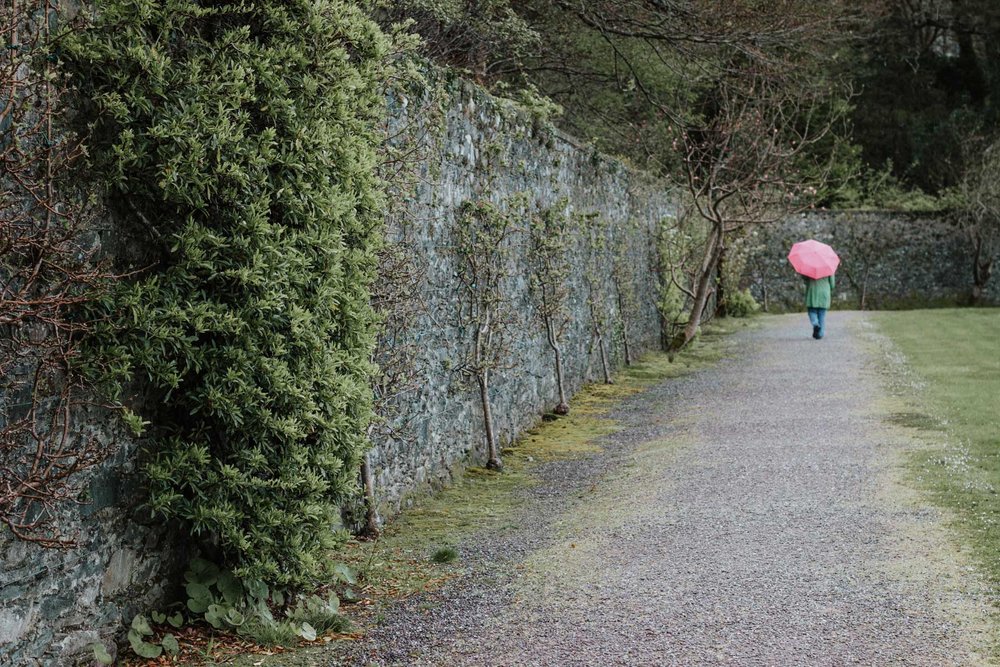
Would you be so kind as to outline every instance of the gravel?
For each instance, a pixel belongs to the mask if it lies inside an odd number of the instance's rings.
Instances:
[[[824,341],[813,341],[805,315],[770,317],[758,328],[735,336],[732,355],[710,369],[663,383],[625,402],[614,415],[626,428],[605,439],[602,455],[542,465],[544,483],[526,493],[516,530],[476,537],[459,547],[468,573],[438,591],[400,603],[346,655],[325,657],[327,664],[440,666],[657,665],[924,665],[933,666],[990,664],[983,654],[991,633],[984,587],[943,526],[946,517],[900,481],[900,454],[915,444],[884,421],[885,399],[876,373],[877,343],[862,313],[833,312]]]

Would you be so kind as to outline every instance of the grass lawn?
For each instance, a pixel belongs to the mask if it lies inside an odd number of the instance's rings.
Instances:
[[[908,369],[913,374],[904,391],[910,411],[897,415],[897,421],[924,431],[930,445],[914,455],[913,466],[915,476],[938,502],[954,511],[957,524],[990,581],[996,599],[1000,599],[1000,436],[1000,309],[933,310],[877,313],[874,321],[898,346],[905,355]]]

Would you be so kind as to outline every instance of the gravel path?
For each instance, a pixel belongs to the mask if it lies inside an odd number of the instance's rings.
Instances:
[[[461,547],[470,573],[437,593],[402,603],[348,655],[333,664],[474,666],[583,665],[922,665],[933,666],[990,664],[979,654],[990,633],[982,588],[942,526],[942,516],[897,481],[900,452],[913,444],[883,421],[886,407],[875,371],[876,341],[862,314],[834,312],[829,319],[827,339],[812,341],[804,315],[768,318],[761,328],[737,336],[732,356],[711,369],[665,383],[629,400],[616,416],[627,427],[606,440],[602,456],[544,466],[545,484],[527,493],[518,530],[499,536],[483,536]]]

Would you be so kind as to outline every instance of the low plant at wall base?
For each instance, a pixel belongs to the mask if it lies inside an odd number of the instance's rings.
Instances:
[[[340,612],[341,595],[334,589],[327,587],[321,594],[289,595],[258,580],[240,580],[231,572],[201,558],[194,558],[184,575],[185,603],[176,603],[166,610],[135,615],[129,627],[127,641],[132,652],[139,657],[150,659],[165,655],[183,658],[209,633],[224,643],[227,637],[241,637],[263,646],[293,646],[301,641],[312,642],[320,636],[348,631],[351,623]],[[340,588],[348,600],[354,596],[350,587],[357,583],[353,570],[339,564],[334,571],[335,579],[329,583]],[[105,664],[112,664],[111,657],[103,644],[93,644],[94,658]]]
[[[148,249],[148,268],[102,301],[108,321],[91,340],[93,358],[117,360],[108,388],[146,387],[140,410],[149,423],[144,471],[153,515],[184,524],[194,539],[242,580],[259,580],[272,587],[306,586],[323,575],[336,540],[340,503],[357,490],[357,473],[371,415],[371,357],[376,320],[368,300],[381,230],[380,184],[375,175],[377,123],[385,108],[382,95],[389,41],[354,2],[318,1],[210,3],[108,0],[102,3],[92,29],[67,43],[64,57],[78,88],[80,117],[91,119],[89,172],[118,216],[136,225],[135,245]]]

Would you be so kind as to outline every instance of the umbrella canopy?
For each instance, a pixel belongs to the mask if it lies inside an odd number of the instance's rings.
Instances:
[[[815,240],[810,239],[802,242],[795,243],[792,247],[788,257],[793,267],[798,273],[814,279],[819,279],[833,275],[838,267],[841,260],[830,246]]]

